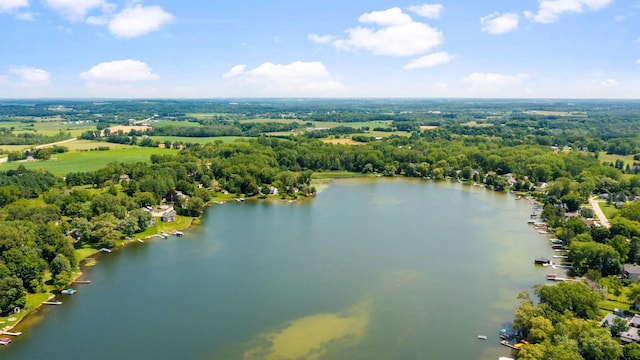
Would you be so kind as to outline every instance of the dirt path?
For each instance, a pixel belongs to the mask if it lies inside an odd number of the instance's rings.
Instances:
[[[610,224],[607,218],[600,207],[598,201],[594,198],[590,198],[589,201],[594,211],[594,212],[602,226],[606,228],[610,228]]]

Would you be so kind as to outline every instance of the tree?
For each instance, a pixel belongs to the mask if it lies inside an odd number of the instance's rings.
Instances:
[[[630,343],[632,344],[625,345],[623,348],[623,355],[621,359],[622,360],[635,360],[640,359],[640,344],[636,343]]]
[[[550,339],[554,332],[554,328],[552,322],[548,319],[542,316],[534,316],[531,320],[531,328],[529,333],[528,340],[533,343],[540,343],[548,339]]]
[[[581,283],[573,282],[562,282],[556,285],[545,285],[539,288],[539,294],[540,302],[544,304],[557,313],[561,314],[568,310],[574,313],[577,317],[585,319],[595,318],[598,314],[598,302],[601,300],[599,295],[590,290],[587,286]]]
[[[615,337],[619,337],[621,333],[627,331],[629,327],[627,326],[627,322],[623,319],[619,317],[615,317],[612,324],[609,324],[609,328],[610,330],[611,336]]]
[[[62,254],[58,254],[53,260],[50,265],[50,269],[53,280],[54,285],[56,289],[62,289],[68,285],[71,280],[72,276],[72,267],[70,261]]]
[[[528,292],[524,291],[517,296],[521,301],[520,305],[516,311],[514,317],[513,329],[519,331],[523,337],[527,338],[532,327],[532,319],[536,314],[536,310]]]
[[[622,348],[617,341],[610,336],[610,333],[607,329],[596,327],[588,330],[578,339],[580,353],[585,360],[618,360],[622,355]]]
[[[16,277],[10,276],[0,278],[0,315],[5,316],[12,312],[14,308],[18,307],[20,308],[24,308],[26,304],[26,292],[23,286],[22,280]]]

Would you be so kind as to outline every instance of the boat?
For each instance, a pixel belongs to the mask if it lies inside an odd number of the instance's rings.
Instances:
[[[546,278],[549,280],[554,280],[557,276],[557,274],[552,273],[548,273],[547,275],[546,273]]]
[[[142,239],[138,239],[138,242],[143,243],[144,243],[144,240]]]
[[[65,289],[60,292],[61,294],[68,295],[72,295],[76,293],[78,291],[71,288],[67,288],[69,289]]]
[[[513,358],[505,357],[499,357],[498,360],[514,360]]]
[[[178,230],[172,232],[172,234],[176,236],[180,236],[184,235],[184,233],[180,231],[176,231]]]
[[[0,345],[7,345],[13,341],[9,338],[7,337],[3,337],[1,338],[0,339]]]
[[[547,264],[551,264],[551,261],[549,259],[542,257],[541,258],[537,258],[534,260],[534,264],[544,265]]]
[[[99,251],[102,253],[111,253],[112,250],[107,248],[101,248]]]
[[[487,340],[487,336],[483,335],[479,335],[476,337],[480,340]]]

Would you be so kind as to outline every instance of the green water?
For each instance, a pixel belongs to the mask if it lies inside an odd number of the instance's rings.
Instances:
[[[546,238],[526,225],[532,206],[526,201],[471,186],[400,180],[358,180],[333,183],[310,202],[299,203],[235,202],[209,208],[201,226],[189,231],[183,237],[136,244],[100,257],[97,265],[85,271],[92,284],[77,286],[78,294],[63,298],[64,305],[44,308],[24,324],[24,334],[0,352],[1,359],[430,359],[493,359],[510,354],[509,350],[499,345],[498,331],[512,319],[518,292],[544,280],[545,269],[533,266],[534,257],[553,255]],[[486,342],[476,339],[479,334],[490,337]]]

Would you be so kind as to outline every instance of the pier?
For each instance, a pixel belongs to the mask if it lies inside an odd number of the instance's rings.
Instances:
[[[41,304],[48,305],[61,305],[62,303],[62,301],[46,301]]]
[[[92,282],[89,280],[76,280],[71,283],[75,284],[89,284]]]
[[[22,332],[12,332],[4,331],[0,331],[0,335],[18,336],[20,336],[22,334]]]

